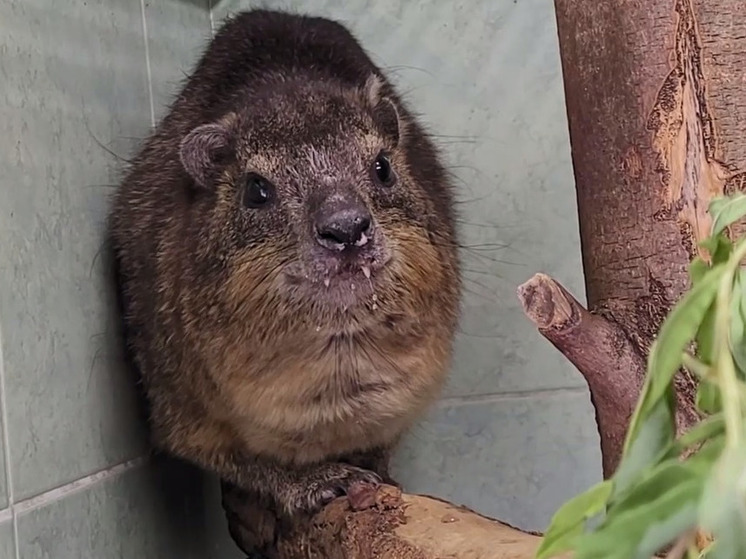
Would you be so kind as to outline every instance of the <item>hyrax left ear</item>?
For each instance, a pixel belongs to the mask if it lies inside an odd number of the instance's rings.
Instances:
[[[372,108],[374,121],[381,129],[384,134],[397,146],[404,133],[404,122],[396,105],[392,99],[385,93],[386,85],[380,76],[373,74],[368,79],[366,83],[365,90],[368,102]]]
[[[183,167],[200,187],[209,188],[217,177],[219,164],[231,153],[233,140],[232,120],[226,119],[218,122],[198,126],[189,132],[183,139],[180,146],[180,157]]]

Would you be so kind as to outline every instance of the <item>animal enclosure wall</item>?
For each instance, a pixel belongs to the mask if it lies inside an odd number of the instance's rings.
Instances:
[[[0,192],[0,375],[2,435],[0,470],[0,558],[239,558],[227,536],[214,479],[173,463],[147,458],[147,440],[131,380],[122,363],[102,235],[108,203],[123,164],[156,121],[215,28],[230,12],[255,6],[288,8],[335,17],[350,26],[379,64],[388,69],[410,103],[435,132],[458,181],[467,294],[451,381],[440,403],[405,441],[394,462],[394,473],[408,491],[429,493],[463,504],[526,529],[542,530],[560,502],[600,479],[600,455],[593,412],[583,380],[522,316],[514,288],[536,271],[547,271],[576,294],[583,294],[577,220],[554,15],[551,0],[384,0],[276,2],[169,0],[0,0]]]

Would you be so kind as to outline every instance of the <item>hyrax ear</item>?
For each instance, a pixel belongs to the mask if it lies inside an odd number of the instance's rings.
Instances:
[[[232,150],[233,137],[232,118],[227,118],[218,122],[202,125],[195,128],[184,137],[180,146],[180,157],[183,167],[199,186],[207,189],[215,178],[218,165]]]
[[[385,92],[386,85],[380,76],[376,74],[372,74],[366,82],[365,89],[367,100],[372,108],[373,112],[374,121],[391,140],[397,146],[405,131],[405,124],[395,103]]]

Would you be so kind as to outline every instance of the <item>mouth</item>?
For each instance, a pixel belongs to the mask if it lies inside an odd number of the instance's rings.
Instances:
[[[334,275],[324,277],[318,289],[320,296],[333,302],[342,303],[342,306],[349,306],[356,302],[369,299],[372,307],[376,308],[377,298],[376,293],[377,279],[373,275],[369,266],[362,265],[359,270],[350,270],[338,272]]]
[[[376,290],[380,283],[380,276],[384,265],[377,262],[351,260],[353,261],[335,263],[336,265],[326,266],[324,271],[314,278],[309,278],[317,296],[329,302],[348,307],[357,302],[369,301],[375,311],[377,301]]]
[[[294,286],[312,300],[325,306],[344,310],[364,304],[374,311],[379,306],[377,293],[384,279],[385,270],[392,257],[382,251],[371,252],[354,250],[341,254],[317,253],[299,269],[287,276]]]

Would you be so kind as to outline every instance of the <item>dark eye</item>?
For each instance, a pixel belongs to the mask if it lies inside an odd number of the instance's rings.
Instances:
[[[373,165],[373,175],[378,183],[384,186],[391,187],[396,181],[396,176],[392,169],[389,159],[384,153],[380,153],[377,157]]]
[[[249,208],[259,208],[264,206],[271,201],[274,195],[274,187],[268,180],[257,174],[250,174],[246,179],[242,196],[243,205]]]

